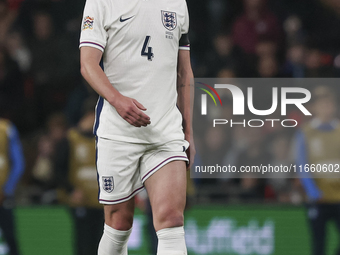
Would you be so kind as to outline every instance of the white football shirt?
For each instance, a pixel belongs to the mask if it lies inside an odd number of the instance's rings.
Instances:
[[[100,97],[96,109],[96,122],[93,130],[97,136],[109,139],[134,143],[157,143],[184,138],[182,127],[182,117],[176,105],[177,97],[176,83],[177,75],[177,59],[179,49],[190,49],[187,45],[179,46],[179,41],[182,35],[188,33],[189,19],[185,0],[87,0],[84,11],[80,43],[80,47],[85,46],[93,47],[103,51],[103,65],[104,71],[113,87],[117,89],[122,95],[136,99],[148,109],[144,112],[150,117],[151,124],[146,127],[137,128],[126,122],[106,100]]]

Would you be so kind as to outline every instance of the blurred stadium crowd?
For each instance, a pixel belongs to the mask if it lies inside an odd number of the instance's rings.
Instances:
[[[0,117],[9,119],[17,126],[22,140],[26,162],[26,170],[18,189],[18,203],[22,205],[37,204],[55,204],[57,199],[56,184],[57,175],[55,165],[58,144],[67,136],[68,129],[77,125],[89,108],[94,109],[96,95],[81,77],[80,73],[78,44],[84,0],[0,0]],[[191,19],[190,41],[193,69],[196,77],[242,78],[247,77],[277,78],[282,77],[338,77],[340,73],[340,5],[338,0],[187,0]],[[276,164],[287,164],[292,161],[291,154],[292,138],[295,130],[286,131],[279,128],[264,131],[259,129],[231,129],[202,127],[195,122],[198,154],[197,161],[199,165],[232,164],[242,160],[243,164],[253,164],[265,162]],[[300,203],[304,202],[304,193],[298,179],[246,179],[240,180],[207,179],[195,181],[198,202],[225,202],[230,201]],[[230,115],[231,103],[222,109]],[[264,101],[269,98],[264,92],[258,101]]]

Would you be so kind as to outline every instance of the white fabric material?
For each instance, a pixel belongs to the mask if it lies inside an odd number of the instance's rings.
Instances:
[[[97,164],[99,187],[99,202],[103,204],[117,204],[127,201],[144,189],[143,183],[154,173],[170,162],[176,160],[188,161],[185,151],[189,145],[188,141],[182,140],[172,141],[164,144],[156,145],[150,145],[130,143],[119,141],[115,141],[98,137],[97,145]],[[110,179],[110,186],[105,180]]]
[[[187,250],[185,242],[184,227],[176,227],[172,228],[168,228],[157,231],[158,240],[158,244],[157,255],[187,255]]]
[[[176,85],[177,77],[177,60],[179,48],[179,41],[182,35],[188,33],[189,27],[189,18],[185,0],[87,0],[85,5],[82,29],[80,41],[80,47],[85,46],[93,47],[103,51],[103,59],[104,71],[112,85],[123,95],[135,99],[147,108],[145,112],[150,118],[151,124],[146,127],[136,128],[121,118],[115,109],[105,99],[101,113],[97,115],[98,129],[94,131],[98,137],[121,141],[136,143],[157,143],[184,138],[182,127],[182,117],[176,105],[177,97]]]
[[[127,255],[128,253],[127,243],[132,230],[132,227],[130,230],[126,231],[122,231],[116,230],[105,224],[104,227],[104,232],[98,247],[98,255]]]

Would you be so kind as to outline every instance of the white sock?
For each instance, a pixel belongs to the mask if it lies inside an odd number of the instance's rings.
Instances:
[[[104,232],[98,247],[98,255],[127,255],[127,244],[132,228],[130,230],[124,231],[117,230],[105,224],[104,227]]]
[[[181,227],[167,228],[159,230],[156,233],[158,237],[158,242],[157,255],[187,255],[187,251],[185,241],[184,232],[184,228],[183,226]]]

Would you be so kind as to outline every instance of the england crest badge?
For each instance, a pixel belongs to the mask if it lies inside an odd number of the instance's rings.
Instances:
[[[162,15],[162,22],[165,28],[170,31],[174,30],[177,26],[177,16],[175,12],[163,11],[163,10],[161,11]]]
[[[105,191],[109,193],[111,193],[113,191],[114,187],[114,181],[112,176],[103,176],[102,179],[103,183],[102,181],[102,186],[104,190]]]

